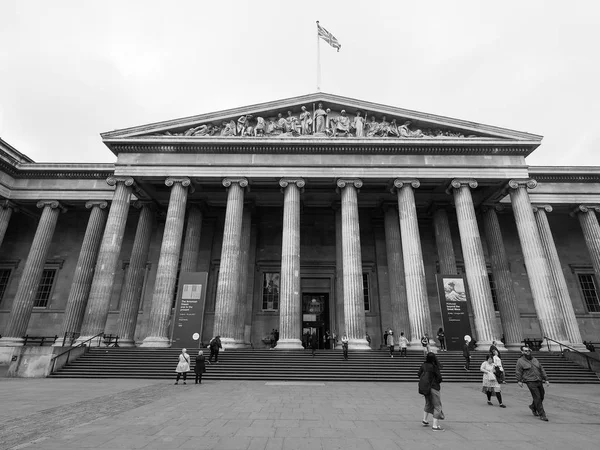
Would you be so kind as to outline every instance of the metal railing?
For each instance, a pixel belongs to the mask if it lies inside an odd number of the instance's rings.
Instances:
[[[82,342],[75,346],[70,347],[69,349],[51,358],[52,365],[52,369],[50,373],[54,372],[55,365],[57,358],[58,358],[66,354],[67,355],[65,364],[67,364],[69,361],[70,352],[75,349],[83,346],[88,347],[90,346],[84,345],[94,340],[94,339],[98,339],[98,347],[100,347],[104,337],[104,333],[102,332]]]
[[[585,357],[587,363],[589,371],[593,371],[592,366],[590,362],[593,358],[592,358],[586,354],[577,350],[570,346],[550,338],[546,336],[543,337],[546,341],[548,348],[549,351],[551,351],[549,342],[547,341],[551,341],[559,345],[561,354],[563,354],[563,347],[567,349]]]

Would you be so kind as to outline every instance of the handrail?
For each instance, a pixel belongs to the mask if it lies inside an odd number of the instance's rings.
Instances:
[[[75,346],[70,347],[69,349],[51,358],[52,366],[51,374],[52,372],[53,374],[56,361],[56,359],[65,354],[67,354],[67,359],[66,363],[68,363],[69,359],[69,355],[72,350],[83,346],[87,343],[101,336],[103,337],[104,336],[104,332],[102,332],[82,342]],[[100,347],[100,343],[99,341],[99,345]]]
[[[570,346],[555,340],[547,337],[548,336],[544,336],[544,338],[547,342],[548,349],[550,352],[550,346],[548,342],[549,341],[556,342],[554,343],[560,344],[559,345],[561,349],[561,355],[563,352],[562,347],[564,347],[585,357],[588,367],[589,371],[593,371],[590,362],[590,360],[594,358],[592,358],[586,354]]]

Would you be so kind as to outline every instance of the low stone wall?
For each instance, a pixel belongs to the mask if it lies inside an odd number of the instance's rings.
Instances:
[[[580,366],[588,369],[588,358],[579,353],[573,351],[565,350],[563,354],[565,358],[574,362]],[[591,367],[591,370],[595,372],[600,376],[600,357],[597,352],[591,352],[585,354],[590,358],[589,363]]]
[[[51,372],[53,365],[52,358],[68,349],[64,347],[22,346],[20,347],[8,347],[2,348],[0,358],[3,370],[0,372],[5,372],[5,377],[12,377],[35,378],[47,377]],[[68,361],[73,361],[87,351],[87,347],[80,347],[72,349],[68,357]],[[54,370],[59,369],[67,363],[67,355],[65,354],[56,359],[54,363]]]

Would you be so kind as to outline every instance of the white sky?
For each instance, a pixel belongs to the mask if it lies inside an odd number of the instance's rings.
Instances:
[[[343,44],[339,53],[321,41],[322,91],[373,102],[543,135],[543,144],[526,161],[532,165],[600,165],[600,2],[591,0],[569,2],[549,0],[459,1],[352,0],[254,1],[159,1],[1,0],[0,9],[0,137],[37,162],[115,162],[115,156],[102,144],[99,133],[128,127],[316,92],[316,19]]]

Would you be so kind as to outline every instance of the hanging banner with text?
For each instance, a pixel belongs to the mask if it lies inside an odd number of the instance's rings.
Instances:
[[[438,293],[441,310],[442,320],[442,324],[444,331],[447,349],[450,350],[462,350],[464,343],[464,335],[472,336],[468,310],[468,306],[466,284],[464,277],[459,275],[441,275],[437,274],[438,288]]]
[[[172,343],[172,347],[181,348],[186,348],[190,350],[198,348],[201,343],[206,293],[208,272],[182,272],[180,274],[174,314],[171,338]],[[200,335],[197,341],[192,338],[196,332]]]

